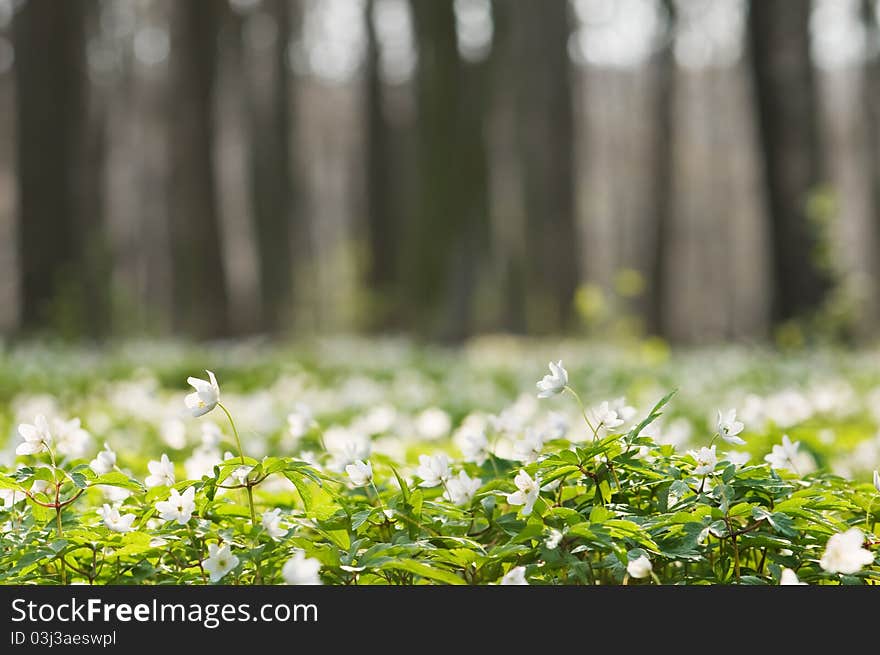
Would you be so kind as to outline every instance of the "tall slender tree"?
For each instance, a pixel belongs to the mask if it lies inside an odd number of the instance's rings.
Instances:
[[[773,280],[772,314],[775,321],[780,322],[808,315],[820,308],[831,285],[830,275],[815,261],[819,243],[817,233],[808,216],[808,202],[810,195],[822,181],[822,173],[814,73],[810,57],[809,24],[811,5],[810,0],[751,0],[749,7],[748,32],[761,147],[764,163],[764,176],[771,241]]]
[[[250,185],[258,254],[263,328],[275,333],[284,327],[291,313],[293,279],[292,250],[292,228],[297,217],[294,185],[296,180],[291,150],[294,117],[292,100],[294,91],[291,73],[287,62],[293,25],[299,22],[299,5],[288,0],[266,0],[261,7],[276,26],[272,47],[252,48],[247,52],[252,65],[247,68],[250,127]]]
[[[527,232],[527,290],[530,308],[529,319],[533,330],[544,331],[565,328],[572,315],[573,297],[579,281],[578,240],[575,217],[574,164],[574,136],[572,74],[568,46],[571,28],[568,2],[523,1],[515,3],[513,34],[516,51],[515,67],[518,72],[517,121]]]
[[[675,165],[675,130],[676,66],[674,54],[674,42],[677,23],[677,12],[675,0],[663,0],[665,23],[660,36],[661,42],[653,61],[653,114],[655,118],[653,129],[651,180],[649,211],[653,228],[652,252],[649,259],[647,299],[647,332],[660,336],[666,334],[665,313],[668,306],[668,241],[673,225],[673,186]]]
[[[880,243],[880,19],[878,15],[876,3],[871,0],[862,0],[861,13],[866,35],[866,48],[862,71],[861,92],[867,143],[865,147],[869,189],[869,208],[876,247],[873,249],[874,257],[872,263],[875,281],[880,279]],[[880,312],[880,298],[876,297],[880,289],[875,288],[873,302],[868,303],[872,318],[876,318]]]
[[[170,169],[170,210],[174,296],[174,324],[176,329],[193,337],[208,338],[223,336],[228,332],[228,299],[221,248],[221,231],[216,202],[216,183],[214,165],[214,91],[216,75],[216,51],[221,5],[213,0],[177,0],[173,5],[172,20],[171,85],[168,110]]]
[[[369,258],[367,263],[366,284],[372,300],[371,307],[372,315],[369,322],[371,328],[383,328],[394,322],[399,272],[398,232],[400,228],[398,212],[394,199],[392,159],[393,155],[391,127],[385,115],[383,85],[380,62],[381,48],[375,24],[375,0],[365,2],[364,16],[367,38],[364,79],[364,130],[365,136],[364,155],[365,159],[366,225]]]
[[[84,0],[33,0],[20,5],[14,19],[18,178],[20,215],[19,234],[22,309],[21,322],[23,330],[62,328],[101,338],[110,328],[108,269],[109,257],[105,244],[102,193],[104,150],[103,123],[95,118],[86,57],[87,21],[94,4]]]

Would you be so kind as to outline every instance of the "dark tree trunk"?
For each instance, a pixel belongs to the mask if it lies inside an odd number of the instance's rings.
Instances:
[[[295,220],[294,191],[294,174],[290,149],[293,118],[291,114],[292,81],[287,62],[293,17],[292,12],[298,9],[288,0],[265,0],[263,7],[273,18],[277,27],[277,35],[271,48],[264,52],[248,52],[254,64],[248,68],[251,129],[251,193],[258,253],[263,327],[270,332],[276,332],[289,325],[292,298],[293,270],[291,247],[292,232],[291,227]]]
[[[516,66],[519,82],[517,104],[519,145],[523,179],[528,240],[526,249],[527,283],[530,305],[529,319],[536,331],[550,331],[566,328],[571,320],[573,299],[579,281],[577,235],[575,223],[574,161],[574,127],[571,73],[568,45],[571,30],[568,3],[523,0],[515,4],[514,37],[517,49]]]
[[[476,70],[463,64],[458,53],[454,10],[451,0],[411,0],[419,51],[415,83],[417,108],[417,157],[419,193],[417,216],[407,227],[411,244],[406,265],[407,300],[415,323],[421,330],[448,340],[458,340],[470,333],[478,256],[486,222],[485,145],[483,135],[483,84],[473,77]]]
[[[863,0],[861,5],[863,22],[866,30],[866,42],[869,46],[864,63],[861,92],[867,142],[865,148],[868,171],[870,224],[872,225],[875,242],[874,255],[870,265],[874,274],[874,280],[880,280],[880,52],[877,47],[880,43],[880,22],[875,3],[871,0]],[[878,290],[875,286],[875,299],[869,304],[873,319],[877,319],[880,300],[876,296]]]
[[[674,0],[664,0],[663,4],[667,21],[662,43],[653,61],[654,106],[653,113],[655,117],[652,150],[652,171],[649,210],[652,220],[648,222],[653,226],[653,242],[647,277],[647,330],[650,334],[664,336],[667,332],[665,322],[665,313],[669,305],[668,290],[668,244],[673,226],[673,187],[675,164],[675,131],[676,65],[674,55],[674,42],[677,16]]]
[[[374,329],[382,329],[391,324],[396,313],[397,286],[399,271],[397,235],[399,228],[397,209],[393,201],[392,156],[391,130],[384,112],[383,99],[383,86],[380,68],[380,50],[373,18],[374,0],[368,0],[365,6],[365,20],[367,35],[367,47],[365,67],[365,144],[364,148],[367,226],[367,235],[369,254],[366,277],[367,289],[370,294],[372,314],[368,325]]]
[[[23,330],[57,329],[99,337],[106,335],[110,328],[108,256],[105,244],[102,215],[104,143],[103,122],[90,92],[85,46],[90,3],[85,0],[33,0],[23,4],[16,13],[14,25],[18,147],[17,152],[20,215],[19,250],[21,268],[22,326]]]
[[[211,0],[177,0],[173,5],[172,25],[171,90],[169,98],[170,210],[174,296],[174,319],[176,329],[192,337],[211,338],[226,335],[228,330],[228,301],[221,247],[221,231],[216,203],[216,186],[213,156],[214,143],[213,128],[216,48],[221,4]]]
[[[763,153],[774,278],[772,312],[775,321],[780,322],[809,315],[820,308],[831,284],[830,276],[816,262],[818,238],[815,226],[811,224],[807,211],[809,195],[821,181],[822,174],[815,92],[814,71],[810,59],[809,22],[811,3],[807,0],[752,0],[749,7],[748,30],[761,145]]]

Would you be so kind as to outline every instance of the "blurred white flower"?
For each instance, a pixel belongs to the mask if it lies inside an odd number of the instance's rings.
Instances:
[[[499,584],[502,585],[527,585],[529,584],[525,577],[525,566],[516,566],[505,574]]]
[[[441,453],[436,455],[420,455],[419,460],[420,464],[415,474],[422,478],[421,487],[433,487],[444,483],[450,478],[451,474],[449,467],[449,460],[446,454]]]
[[[324,431],[323,442],[327,452],[331,454],[330,469],[339,472],[344,471],[347,465],[357,460],[365,460],[371,455],[371,442],[368,436],[361,433],[338,426],[334,426]]]
[[[738,467],[745,466],[751,458],[750,454],[746,452],[736,451],[727,451],[724,455],[724,459]]]
[[[44,415],[36,415],[33,425],[24,423],[18,426],[19,435],[24,439],[23,443],[19,444],[15,451],[17,455],[28,455],[37,454],[48,450],[52,443],[52,437],[47,420]]]
[[[568,374],[562,363],[562,359],[555,363],[551,361],[548,365],[551,373],[544,376],[536,385],[539,391],[537,395],[540,398],[548,398],[563,392],[568,383]]]
[[[229,544],[225,544],[221,547],[211,542],[208,546],[208,557],[202,563],[204,569],[209,575],[210,582],[217,582],[236,567],[239,562],[239,558],[232,554]]]
[[[773,469],[783,469],[796,468],[795,462],[798,457],[798,452],[799,442],[792,443],[787,434],[782,435],[782,445],[773,445],[771,453],[765,456],[764,460],[770,464]]]
[[[489,454],[489,444],[487,436],[483,430],[469,430],[459,432],[456,436],[455,440],[456,444],[462,453],[464,461],[481,465],[485,462]]]
[[[0,498],[3,502],[2,508],[8,509],[18,502],[22,501],[26,498],[26,494],[12,489],[4,489],[0,489]]]
[[[832,573],[853,574],[859,572],[863,566],[871,564],[874,560],[873,554],[862,547],[864,542],[864,534],[857,528],[851,528],[845,532],[832,535],[827,542],[826,548],[820,560],[820,565],[824,570]]]
[[[744,424],[736,419],[736,409],[731,409],[724,414],[720,409],[717,413],[717,431],[720,437],[728,443],[735,445],[743,445],[746,443],[741,437],[737,436],[744,428]]]
[[[116,454],[105,442],[105,448],[97,454],[95,458],[90,462],[89,467],[98,475],[103,475],[112,471],[116,464]]]
[[[282,577],[287,585],[320,585],[321,581],[318,573],[321,567],[320,561],[314,558],[307,558],[303,550],[297,550],[291,558],[286,561],[282,568]]]
[[[621,424],[628,424],[636,416],[637,412],[636,408],[628,404],[625,397],[618,397],[609,403],[610,408],[622,422]]]
[[[278,541],[287,534],[287,529],[281,526],[281,511],[278,507],[272,510],[268,510],[263,513],[261,523],[263,528],[266,532],[273,540]]]
[[[551,528],[550,533],[544,542],[545,546],[549,549],[554,549],[558,547],[563,537],[563,532],[555,528]]]
[[[415,427],[417,432],[422,438],[430,440],[436,440],[448,435],[452,425],[449,415],[442,409],[435,407],[430,407],[421,412],[416,419]]]
[[[615,410],[611,408],[609,402],[603,401],[599,406],[590,410],[593,425],[597,431],[604,429],[609,430],[623,425],[624,421],[620,418]]]
[[[880,491],[880,473],[876,469],[873,473],[873,484],[875,488],[879,493]]]
[[[303,403],[297,403],[293,412],[287,414],[288,433],[293,441],[292,448],[315,424],[312,412],[309,406]]]
[[[443,495],[448,500],[456,505],[465,506],[469,505],[472,501],[474,496],[481,486],[482,482],[480,478],[470,478],[465,471],[460,471],[458,476],[449,478],[446,485],[446,490]]]
[[[194,417],[199,417],[213,410],[219,402],[220,390],[215,376],[213,372],[206,370],[209,377],[208,381],[190,376],[187,381],[196,391],[185,396],[185,404]]]
[[[133,530],[132,525],[136,518],[135,514],[120,515],[120,511],[116,508],[111,508],[111,505],[105,503],[102,508],[98,509],[97,512],[102,519],[106,527],[110,530],[115,532],[124,533],[129,532]]]
[[[523,438],[516,441],[513,445],[513,458],[523,463],[527,464],[535,462],[539,459],[544,446],[544,440],[542,434],[535,430],[530,428],[526,432]]]
[[[547,417],[544,423],[543,432],[546,441],[564,438],[568,432],[570,426],[568,418],[560,412],[550,412]]]
[[[371,464],[369,461],[365,462],[357,459],[355,462],[346,466],[345,470],[352,483],[356,486],[364,486],[368,484],[372,481],[373,475]]]
[[[151,474],[145,478],[145,487],[150,488],[161,486],[165,486],[172,487],[175,483],[174,465],[169,459],[167,455],[163,453],[159,461],[152,461],[148,462],[148,469]]]
[[[779,585],[783,586],[806,585],[807,583],[799,581],[799,580],[796,574],[792,569],[788,568],[784,568],[781,573]]]
[[[223,439],[224,435],[220,427],[212,421],[206,419],[201,426],[201,441],[203,446],[210,447],[217,447]]]
[[[512,505],[523,505],[522,514],[526,516],[530,515],[539,496],[540,489],[539,480],[537,477],[533,480],[524,470],[520,470],[514,480],[518,490],[507,495],[507,502]]]
[[[694,469],[693,473],[696,475],[707,475],[713,473],[717,462],[717,457],[714,445],[710,447],[701,447],[698,451],[690,450],[688,452],[696,461],[697,466]]]
[[[642,555],[637,558],[628,562],[627,567],[627,572],[631,577],[640,579],[648,577],[652,571],[652,565],[649,559],[644,555]]]
[[[220,452],[215,447],[199,446],[193,450],[192,454],[184,462],[184,468],[187,479],[196,480],[201,479],[204,475],[212,476],[214,466],[220,464],[222,460]]]
[[[53,434],[55,441],[57,451],[63,455],[73,458],[79,458],[84,457],[91,443],[91,435],[81,427],[81,422],[79,418],[74,418],[68,421],[57,418],[53,419]]]
[[[155,503],[156,509],[162,519],[166,521],[175,521],[181,525],[186,525],[190,520],[195,509],[194,495],[195,491],[195,487],[188,487],[181,495],[177,489],[172,488],[168,499],[164,501],[159,501]]]
[[[161,439],[170,447],[176,450],[180,450],[186,446],[186,425],[181,419],[173,418],[165,421],[161,424],[159,432]]]

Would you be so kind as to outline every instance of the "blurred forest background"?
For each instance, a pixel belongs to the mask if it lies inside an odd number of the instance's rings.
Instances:
[[[482,333],[652,335],[680,343],[774,339],[795,345],[815,333],[854,342],[872,340],[880,328],[880,7],[872,0],[208,0],[0,0],[0,334],[102,338],[118,335],[170,335],[196,338],[345,332],[404,333],[451,341]]]

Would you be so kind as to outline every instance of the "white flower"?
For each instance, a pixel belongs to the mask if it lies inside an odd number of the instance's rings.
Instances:
[[[145,487],[150,488],[164,485],[170,487],[175,484],[175,480],[174,465],[169,459],[167,455],[163,453],[159,461],[152,461],[148,462],[148,468],[151,474],[145,480]]]
[[[188,487],[182,495],[176,489],[172,488],[168,500],[155,502],[155,507],[161,518],[166,521],[176,521],[181,525],[186,525],[190,519],[195,509],[194,495],[195,491],[195,487]]]
[[[513,446],[513,458],[526,464],[532,463],[538,460],[544,446],[544,439],[542,434],[532,429],[527,429],[525,436],[521,439],[516,441]]]
[[[636,408],[627,404],[625,397],[620,397],[610,402],[609,405],[610,409],[614,411],[623,423],[627,423],[633,419],[637,412]]]
[[[303,550],[297,550],[291,559],[290,559],[282,566],[282,576],[286,584],[291,585],[320,585],[321,581],[318,573],[320,569],[321,565],[320,561],[314,558],[307,558]]]
[[[649,559],[644,555],[642,555],[637,558],[628,562],[627,567],[627,572],[631,577],[639,579],[648,577],[651,573],[652,569],[652,565]]]
[[[415,428],[419,435],[425,439],[432,440],[440,439],[448,434],[452,426],[451,418],[448,413],[441,409],[436,407],[429,407],[419,414],[415,422]]]
[[[196,391],[185,396],[185,404],[194,417],[199,417],[213,410],[219,402],[220,390],[215,376],[213,372],[206,370],[209,377],[208,381],[190,376],[187,381]]]
[[[287,534],[287,529],[281,526],[281,510],[278,508],[264,512],[262,516],[262,526],[266,532],[273,540],[278,541]]]
[[[441,453],[437,455],[420,455],[419,458],[420,465],[415,473],[423,480],[419,486],[424,487],[433,487],[444,483],[450,478],[451,474],[449,467],[449,461],[446,454]]]
[[[75,418],[69,421],[65,421],[57,418],[53,420],[53,432],[57,451],[63,455],[74,458],[84,457],[89,448],[91,440],[91,435],[81,427],[81,422],[79,418]]]
[[[487,436],[483,430],[468,430],[460,433],[456,438],[456,442],[462,453],[464,461],[474,463],[480,465],[484,463],[488,457],[489,453],[489,444]]]
[[[715,447],[714,444],[711,448],[703,447],[698,451],[690,450],[688,452],[696,461],[697,465],[692,472],[696,475],[705,475],[713,473],[717,462]]]
[[[470,478],[465,471],[461,471],[457,477],[451,477],[447,482],[447,488],[444,493],[444,497],[451,502],[457,505],[465,506],[470,504],[475,494],[481,486],[482,482],[480,478]]]
[[[746,452],[736,451],[727,451],[724,455],[724,459],[738,467],[744,466],[751,458],[750,454]]]
[[[791,442],[787,434],[782,435],[782,445],[773,445],[771,453],[765,456],[764,460],[770,464],[773,469],[787,469],[795,466],[795,461],[798,457],[798,447],[800,442]]]
[[[792,569],[788,568],[784,568],[781,573],[779,584],[782,586],[797,585],[806,585],[807,583],[799,581],[799,580],[796,574]]]
[[[820,560],[820,565],[824,570],[832,573],[853,574],[859,572],[863,566],[871,564],[874,559],[873,554],[862,547],[864,540],[864,534],[857,528],[851,528],[845,532],[832,535],[828,540],[825,551]]]
[[[717,431],[720,437],[728,443],[735,445],[744,445],[746,442],[741,438],[737,436],[744,429],[744,424],[736,419],[736,409],[732,409],[724,413],[719,409],[717,413]]]
[[[357,431],[337,426],[326,429],[323,435],[323,444],[332,457],[329,467],[336,471],[344,471],[347,465],[359,460],[365,460],[370,456],[372,447],[369,437]]]
[[[230,546],[226,544],[221,547],[211,542],[208,546],[208,558],[203,561],[203,567],[205,571],[209,573],[209,578],[211,582],[217,582],[237,566],[239,562],[239,558],[231,553]]]
[[[22,492],[11,489],[0,489],[0,498],[3,502],[2,508],[7,509],[13,507],[13,505],[25,499],[26,495]]]
[[[527,585],[529,584],[525,577],[525,566],[517,566],[504,575],[499,585]]]
[[[174,418],[163,421],[159,428],[159,434],[161,439],[170,447],[176,450],[183,449],[186,445],[186,424],[178,418]]]
[[[351,481],[356,486],[365,486],[372,481],[373,475],[371,464],[369,461],[365,462],[361,460],[356,460],[355,462],[346,466],[345,470]]]
[[[536,385],[539,391],[538,398],[548,398],[563,392],[568,383],[568,374],[562,363],[562,359],[555,363],[550,361],[548,365],[551,373],[544,376]]]
[[[563,537],[563,532],[555,528],[551,528],[550,533],[544,542],[545,546],[549,549],[554,549],[558,547]]]
[[[194,449],[190,457],[184,461],[184,467],[187,479],[196,480],[200,479],[205,475],[212,475],[214,466],[220,464],[222,461],[220,453],[216,448],[202,445]]]
[[[23,443],[19,444],[15,451],[17,455],[28,455],[37,454],[41,452],[47,451],[52,442],[52,438],[46,418],[42,415],[37,415],[33,424],[19,424],[18,429],[19,435],[24,439]]]
[[[128,514],[121,516],[119,510],[105,503],[102,508],[96,511],[103,520],[105,526],[110,530],[115,532],[124,533],[129,532],[133,530],[132,525],[136,518],[136,514]]]
[[[600,405],[591,411],[594,421],[594,426],[598,431],[600,428],[611,429],[621,426],[624,422],[615,410],[611,408],[609,402],[603,401]]]
[[[538,498],[540,490],[539,480],[537,478],[533,480],[524,470],[520,470],[514,480],[518,490],[507,495],[507,502],[512,505],[523,505],[522,515],[527,516],[531,514],[534,505]]]
[[[98,475],[103,475],[112,471],[116,464],[116,454],[105,442],[105,449],[99,452],[89,465],[92,470]]]
[[[100,485],[100,484],[95,487],[102,492],[104,499],[111,503],[120,503],[124,501],[133,494],[130,490],[110,485]]]
[[[291,438],[296,442],[308,432],[311,427],[315,424],[311,410],[308,406],[302,403],[296,403],[295,411],[287,415],[288,431]]]
[[[880,491],[880,473],[876,469],[873,473],[873,484],[875,488],[879,493]]]

